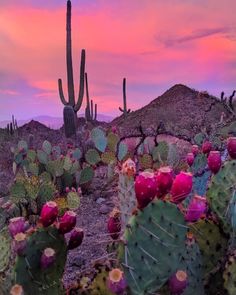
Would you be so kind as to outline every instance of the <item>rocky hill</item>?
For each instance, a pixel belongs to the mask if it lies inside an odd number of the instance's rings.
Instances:
[[[119,126],[123,133],[132,132],[141,122],[144,129],[151,127],[157,128],[161,120],[162,121],[166,130],[176,134],[191,137],[195,134],[201,131],[201,127],[205,126],[208,130],[212,126],[210,125],[220,122],[222,112],[225,112],[226,119],[230,119],[230,113],[217,98],[206,93],[201,93],[184,85],[178,84],[169,89],[163,94],[144,107],[131,113],[125,117],[123,115],[115,119],[111,122],[112,126]]]

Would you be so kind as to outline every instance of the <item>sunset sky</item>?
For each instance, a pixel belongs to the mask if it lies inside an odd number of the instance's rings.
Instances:
[[[77,96],[79,74],[80,52],[82,48],[86,48],[86,69],[89,79],[90,96],[98,103],[98,112],[114,116],[119,114],[118,107],[122,105],[122,78],[127,77],[127,93],[128,105],[133,111],[145,105],[176,83],[182,83],[199,90],[206,90],[218,96],[223,89],[226,94],[231,94],[236,87],[236,0],[94,0],[72,0],[73,59],[75,84]],[[0,120],[10,119],[12,113],[19,119],[29,118],[38,115],[62,116],[63,107],[59,99],[57,87],[57,79],[62,77],[66,95],[65,26],[66,0],[0,0]],[[80,112],[84,112],[85,103]]]

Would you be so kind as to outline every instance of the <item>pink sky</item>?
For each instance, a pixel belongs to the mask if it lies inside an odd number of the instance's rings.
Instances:
[[[78,87],[80,49],[86,48],[86,69],[89,79],[90,96],[98,103],[98,112],[113,116],[119,114],[118,107],[122,105],[122,78],[127,77],[127,93],[128,105],[133,111],[145,105],[176,83],[181,83],[200,90],[207,90],[217,96],[223,90],[229,95],[236,87],[236,20],[235,16],[236,0],[138,0],[121,0],[117,1],[93,0],[72,0],[73,10],[72,14],[74,78],[76,86],[76,94]],[[66,1],[60,0],[40,0],[1,0],[0,5],[0,120],[9,119],[13,113],[19,120],[37,115],[61,116],[63,107],[59,99],[57,87],[57,79],[62,77],[64,86],[66,86],[65,39],[65,23]],[[85,103],[80,112],[84,112]]]

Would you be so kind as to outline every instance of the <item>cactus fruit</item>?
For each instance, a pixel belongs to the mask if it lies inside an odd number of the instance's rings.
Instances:
[[[193,165],[195,157],[193,153],[188,153],[186,157],[186,160],[189,166],[191,167]]]
[[[212,145],[210,141],[205,141],[202,145],[202,152],[205,154],[209,154],[210,150],[211,152],[212,146]]]
[[[158,192],[157,181],[155,176],[154,173],[148,172],[146,171],[141,173],[136,177],[135,182],[135,191],[138,204],[138,208],[142,209],[148,205],[154,198]]]
[[[141,295],[154,293],[162,287],[167,281],[170,276],[177,271],[180,259],[185,250],[185,241],[187,228],[182,214],[175,204],[155,199],[143,211],[138,211],[136,215],[132,217],[123,236],[124,244],[121,244],[119,250],[119,257],[123,266],[126,280],[132,294]]]
[[[107,225],[108,231],[109,232],[111,237],[113,240],[117,240],[119,238],[121,229],[121,222],[120,215],[121,215],[119,210],[115,208],[114,208],[110,214]]]
[[[124,274],[120,269],[116,268],[114,269],[112,269],[109,273],[107,284],[108,285],[108,289],[115,294],[120,295],[122,295],[123,294],[125,290],[127,285],[124,276]]]
[[[72,231],[70,235],[70,236],[68,244],[67,249],[70,250],[74,249],[81,245],[82,242],[84,237],[84,233],[83,229],[76,227],[72,230]]]
[[[176,177],[173,182],[171,189],[171,193],[172,201],[175,203],[179,203],[183,201],[191,191],[193,182],[191,173],[181,172],[176,176]]]
[[[41,254],[40,264],[42,269],[44,270],[52,266],[54,263],[56,259],[55,250],[51,248],[46,248],[43,252],[42,256]]]
[[[206,198],[198,195],[194,195],[194,196],[190,202],[189,207],[188,205],[187,211],[185,215],[185,220],[189,222],[195,222],[205,213],[206,209]]]
[[[10,218],[10,222],[8,226],[8,229],[12,237],[13,237],[17,234],[25,231],[25,221],[24,217],[16,217],[11,219]]]
[[[58,208],[56,203],[52,201],[48,202],[43,206],[43,207],[41,211],[40,219],[44,227],[47,227],[51,225],[56,219],[58,215]]]
[[[13,244],[13,248],[14,252],[18,254],[20,256],[24,255],[24,252],[26,248],[27,243],[26,238],[26,234],[22,233],[17,233],[14,237]]]
[[[229,154],[232,159],[236,159],[236,137],[230,137],[229,139],[228,137],[227,145],[227,149]]]
[[[157,196],[160,197],[161,197],[165,195],[170,191],[173,181],[173,172],[171,168],[167,166],[165,167],[161,167],[158,171],[156,175],[157,186],[158,190]]]
[[[210,152],[207,159],[209,169],[213,172],[212,173],[216,174],[220,169],[222,161],[221,163],[221,156],[219,151],[210,151]]]
[[[171,294],[176,295],[184,294],[183,293],[183,292],[187,285],[187,274],[186,272],[182,270],[178,270],[175,274],[172,275],[168,282],[169,288],[171,292]]]
[[[59,232],[63,234],[70,232],[75,226],[76,224],[76,213],[72,211],[66,211],[62,217],[60,218],[59,225]]]

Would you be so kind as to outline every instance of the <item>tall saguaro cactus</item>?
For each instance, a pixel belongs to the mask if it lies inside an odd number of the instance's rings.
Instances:
[[[60,98],[62,102],[65,106],[65,108],[73,110],[70,114],[74,114],[74,118],[64,118],[64,122],[65,126],[66,134],[72,133],[67,130],[69,129],[76,129],[75,126],[68,125],[66,122],[73,122],[73,124],[76,124],[76,115],[82,105],[84,93],[84,84],[85,62],[85,51],[83,48],[81,52],[80,75],[80,81],[78,98],[77,103],[75,99],[74,80],[73,73],[72,50],[71,26],[71,1],[69,0],[67,2],[66,30],[66,52],[67,74],[68,96],[68,102],[66,99],[63,91],[62,80],[58,78],[58,85]],[[64,115],[69,113],[67,109]]]
[[[93,100],[90,101],[89,95],[88,84],[88,80],[87,73],[85,73],[85,79],[86,89],[86,93],[87,105],[85,111],[85,116],[87,121],[96,121],[97,117],[97,105],[96,103],[94,107],[93,104]]]
[[[120,106],[119,109],[125,116],[130,113],[131,110],[129,109],[127,109],[127,105],[126,94],[126,78],[123,78],[123,110]]]

